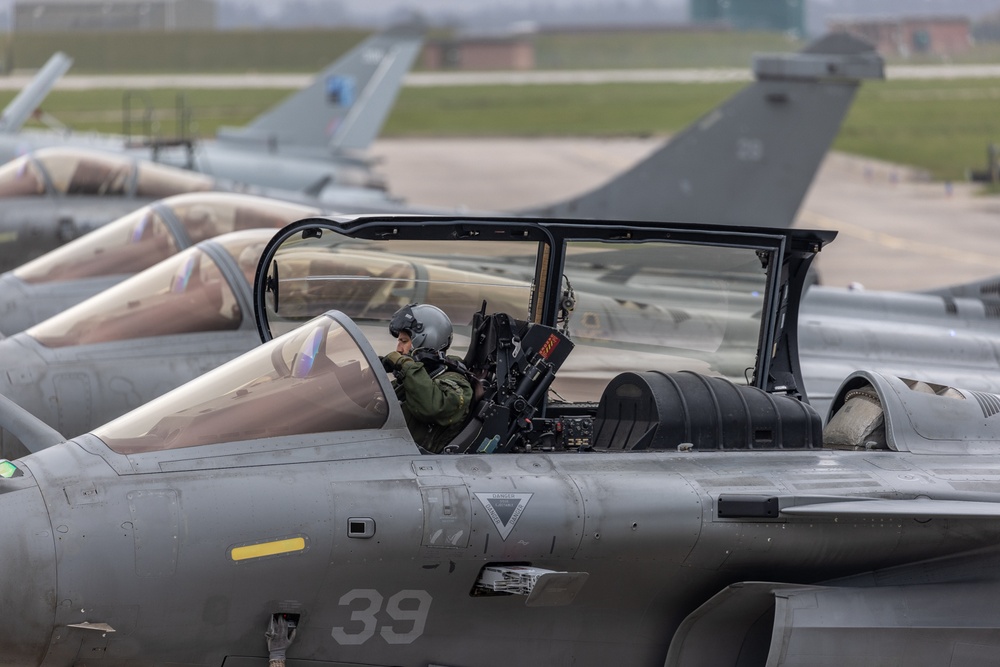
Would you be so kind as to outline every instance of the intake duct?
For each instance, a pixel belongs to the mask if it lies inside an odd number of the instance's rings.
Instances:
[[[648,371],[621,373],[610,382],[600,400],[594,423],[594,449],[606,451],[660,450],[690,447],[696,450],[762,450],[820,448],[822,444],[822,421],[818,413],[809,405],[791,397],[770,394],[756,387],[738,385],[729,380],[686,371],[671,373]]]

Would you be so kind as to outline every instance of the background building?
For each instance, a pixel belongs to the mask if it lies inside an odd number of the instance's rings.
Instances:
[[[458,36],[453,38],[432,40],[425,44],[422,56],[422,63],[425,68],[433,70],[448,69],[475,70],[530,70],[535,68],[535,52],[531,35],[519,34],[504,35]]]
[[[873,43],[882,55],[908,56],[918,54],[948,56],[967,52],[972,46],[971,21],[966,17],[940,17],[907,17],[876,20],[864,19],[831,21],[829,26],[831,31],[847,32]]]
[[[182,30],[214,30],[216,25],[216,7],[212,0],[18,0],[13,4],[12,30],[16,32],[76,32],[133,31],[164,32]]]

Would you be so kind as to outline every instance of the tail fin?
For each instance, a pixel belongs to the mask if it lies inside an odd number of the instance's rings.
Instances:
[[[217,138],[265,143],[272,150],[291,145],[298,150],[325,147],[332,151],[367,148],[378,134],[393,104],[404,79],[422,48],[425,29],[421,23],[414,21],[371,36],[319,74],[309,86],[295,93],[242,128],[228,128]]]
[[[23,125],[38,107],[64,73],[69,70],[74,61],[63,52],[55,52],[36,75],[0,113],[0,134],[11,134],[19,132]]]
[[[883,78],[883,62],[871,45],[843,33],[828,35],[795,54],[767,54],[754,58],[756,81],[673,137],[665,146],[625,173],[593,191],[532,213],[545,216],[614,219],[680,220],[718,224],[789,227],[852,102],[861,79]]]

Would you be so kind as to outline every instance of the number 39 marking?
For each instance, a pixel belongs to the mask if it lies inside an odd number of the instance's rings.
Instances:
[[[391,644],[409,644],[423,634],[432,598],[428,592],[421,590],[403,590],[390,597],[385,605],[385,612],[392,620],[400,624],[382,624],[380,628],[377,615],[382,608],[383,596],[375,589],[355,589],[341,597],[338,604],[342,606],[350,606],[353,610],[350,617],[351,627],[333,627],[331,635],[340,645],[361,645],[373,637],[377,628],[384,642]],[[358,607],[354,603],[359,600],[368,603]]]

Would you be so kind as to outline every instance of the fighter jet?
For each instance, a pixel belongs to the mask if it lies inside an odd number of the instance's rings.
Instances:
[[[34,149],[52,146],[77,146],[125,153],[200,172],[214,178],[288,190],[318,190],[328,185],[384,188],[384,181],[370,170],[368,162],[356,152],[367,148],[379,132],[395,100],[403,80],[421,50],[425,28],[415,20],[370,36],[319,74],[312,83],[242,127],[222,130],[214,141],[184,141],[172,146],[152,138],[137,142],[133,137],[71,133],[66,131],[25,130],[9,135],[0,134],[0,160],[5,162]]]
[[[319,305],[335,276],[323,274],[311,292],[282,272],[342,235],[393,254],[407,242],[443,244],[459,239],[534,276],[514,314],[472,305],[468,363],[483,372],[484,392],[467,430],[445,454],[423,454],[410,436],[374,346],[350,317],[331,310],[144,407],[66,443],[25,420],[15,426],[44,450],[1,466],[0,504],[10,535],[1,545],[0,665],[258,665],[270,657],[265,633],[276,616],[295,629],[286,664],[445,665],[573,664],[586,665],[873,665],[896,661],[909,665],[990,664],[998,647],[994,576],[1000,490],[990,472],[998,463],[987,394],[930,391],[877,373],[858,373],[844,386],[844,413],[862,393],[884,414],[884,437],[843,438],[848,428],[822,433],[818,414],[795,397],[795,349],[782,330],[795,324],[796,303],[811,256],[833,236],[827,232],[633,223],[611,228],[578,220],[381,218],[305,223],[270,243],[256,272],[259,327],[268,337]],[[689,371],[673,352],[615,337],[607,339],[609,379],[586,388],[597,403],[541,399],[580,351],[563,332],[568,276],[598,271],[595,254],[645,255],[680,246],[714,267],[736,257],[734,295],[756,261],[759,307],[744,387],[720,378],[700,358]],[[663,289],[673,267],[664,262],[637,272],[651,289]],[[481,274],[480,284],[504,286],[506,277]],[[430,281],[427,293],[448,294],[449,286]],[[664,365],[648,371],[649,355],[663,354]],[[664,319],[664,346],[677,322]]]
[[[13,271],[0,275],[0,333],[10,336],[40,322],[203,240],[238,230],[269,227],[275,230],[299,219],[320,214],[320,209],[247,194],[223,193],[212,191],[177,195],[158,200],[20,266]]]

